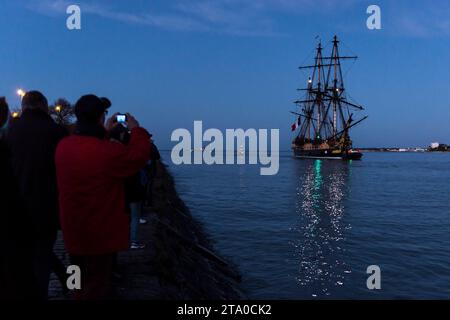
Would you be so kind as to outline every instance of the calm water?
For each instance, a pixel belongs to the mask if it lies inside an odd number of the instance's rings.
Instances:
[[[273,176],[259,176],[259,166],[170,166],[175,176],[179,192],[195,216],[202,222],[214,241],[218,251],[236,264],[243,275],[243,285],[249,298],[299,299],[332,298],[378,299],[383,298],[450,298],[450,154],[366,153],[363,161],[346,162],[293,159],[288,152],[281,154],[279,175]],[[374,264],[380,266],[382,289],[374,292],[366,289],[366,267]],[[165,153],[166,163],[170,163],[169,153]]]

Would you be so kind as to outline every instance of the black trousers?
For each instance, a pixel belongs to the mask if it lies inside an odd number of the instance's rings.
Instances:
[[[5,247],[1,248],[0,257],[0,301],[12,301],[35,300],[38,298],[35,280],[33,275],[31,255],[29,244],[23,243],[19,240],[18,242],[10,239],[4,242]]]
[[[36,294],[39,300],[48,300],[48,294],[50,275],[53,268],[54,260],[54,256],[53,249],[56,239],[56,231],[49,236],[43,239],[35,239],[31,245],[31,254],[32,262],[33,276],[35,280],[36,288]]]

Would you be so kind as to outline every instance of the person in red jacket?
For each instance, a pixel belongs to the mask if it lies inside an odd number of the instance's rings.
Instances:
[[[149,158],[150,141],[148,132],[140,127],[135,118],[128,114],[128,127],[131,131],[130,143],[126,146],[106,139],[107,130],[118,124],[114,115],[103,126],[107,106],[103,100],[94,95],[80,97],[74,108],[77,119],[75,134],[62,140],[59,144],[55,155],[60,204],[60,218],[64,241],[72,263],[80,267],[82,289],[75,292],[75,300],[95,300],[108,298],[114,257],[118,252],[129,248],[129,217],[126,211],[124,189],[124,180],[137,172],[145,165]]]

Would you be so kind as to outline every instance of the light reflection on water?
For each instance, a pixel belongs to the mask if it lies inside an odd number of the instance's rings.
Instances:
[[[450,295],[450,210],[448,198],[450,191],[450,163],[448,154],[422,153],[367,153],[362,161],[347,162],[326,160],[320,161],[294,159],[290,152],[280,158],[280,172],[274,176],[260,176],[259,166],[171,166],[180,194],[196,218],[202,222],[218,253],[237,265],[243,277],[242,286],[249,298],[256,299],[393,299],[448,299]],[[382,290],[368,290],[366,268],[373,264],[381,265],[382,273]],[[170,152],[166,152],[166,159],[170,159]]]
[[[299,166],[303,166],[297,180],[296,212],[300,221],[295,229],[299,236],[294,244],[296,257],[298,262],[298,273],[295,278],[299,285],[304,287],[314,297],[329,297],[334,287],[345,285],[346,276],[351,273],[344,257],[345,250],[346,232],[351,226],[344,221],[345,213],[344,201],[347,193],[351,163],[347,162],[318,160],[312,161],[299,161]]]

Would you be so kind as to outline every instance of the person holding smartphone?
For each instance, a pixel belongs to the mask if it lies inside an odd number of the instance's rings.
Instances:
[[[106,133],[118,124],[115,114],[104,125],[105,103],[95,95],[87,95],[80,98],[75,105],[75,113],[77,120],[75,135],[63,139],[58,146],[56,156],[57,179],[60,192],[60,209],[61,223],[64,241],[72,263],[80,267],[82,274],[82,289],[75,292],[75,300],[102,300],[110,297],[111,281],[114,258],[119,251],[129,250],[129,219],[125,203],[124,182],[126,178],[135,174],[145,165],[149,158],[150,141],[148,132],[139,126],[138,120],[127,113],[127,125],[130,132],[130,140],[127,146],[109,140]]]
[[[145,244],[138,241],[138,232],[142,210],[142,204],[145,197],[145,188],[141,182],[141,172],[137,172],[137,173],[127,178],[124,183],[126,204],[130,214],[130,248],[132,250],[145,248]],[[116,125],[109,133],[110,140],[120,143],[124,145],[128,145],[130,140],[130,134],[126,126],[126,115],[119,115],[117,117],[117,122],[123,125]]]

